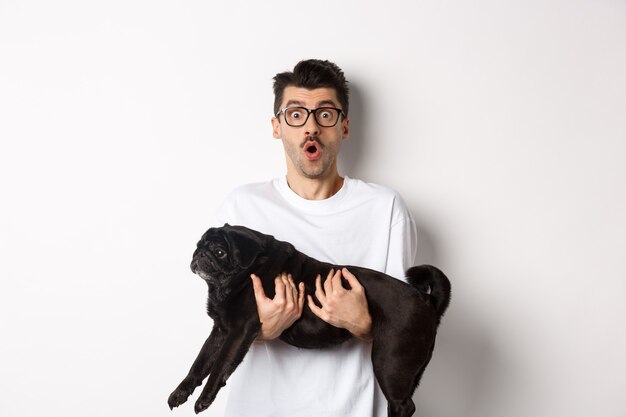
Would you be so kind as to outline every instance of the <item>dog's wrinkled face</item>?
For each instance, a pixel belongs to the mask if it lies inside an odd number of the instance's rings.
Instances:
[[[263,251],[266,240],[263,235],[241,227],[226,224],[222,227],[209,229],[202,237],[198,243],[191,262],[191,270],[206,281],[216,284],[220,284],[225,281],[250,267],[259,254]]]

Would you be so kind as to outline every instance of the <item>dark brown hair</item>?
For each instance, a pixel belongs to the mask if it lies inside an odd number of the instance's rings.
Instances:
[[[278,112],[283,99],[284,89],[288,86],[310,89],[323,88],[333,88],[336,92],[339,103],[343,111],[347,116],[349,103],[348,102],[349,90],[347,81],[342,70],[335,64],[326,60],[310,59],[301,61],[290,71],[277,74],[274,78],[274,82],[273,86],[275,98],[274,105],[274,115]]]

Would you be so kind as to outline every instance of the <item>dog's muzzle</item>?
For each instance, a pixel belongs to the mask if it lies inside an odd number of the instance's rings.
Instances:
[[[193,258],[190,267],[193,273],[196,274],[205,280],[209,279],[210,275],[208,271],[214,270],[215,266],[207,255],[203,253],[196,253]]]

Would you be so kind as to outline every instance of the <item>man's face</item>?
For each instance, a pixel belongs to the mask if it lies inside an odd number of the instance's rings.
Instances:
[[[323,127],[318,124],[312,113],[304,125],[297,127],[289,126],[284,119],[285,115],[281,113],[272,119],[273,133],[274,137],[282,140],[286,156],[289,171],[295,171],[299,175],[311,179],[320,179],[337,172],[337,157],[342,139],[347,139],[349,131],[349,122],[347,118],[340,117],[336,125],[332,127]],[[310,90],[303,88],[289,86],[284,89],[283,100],[280,108],[299,106],[309,109],[316,109],[320,107],[332,107],[341,108],[336,96],[335,90],[331,88],[321,88]]]

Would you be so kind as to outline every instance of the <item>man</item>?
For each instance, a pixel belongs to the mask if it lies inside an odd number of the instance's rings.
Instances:
[[[404,277],[404,271],[414,263],[416,243],[415,225],[400,196],[389,189],[338,175],[337,158],[341,143],[349,136],[348,86],[341,68],[328,61],[308,60],[297,64],[292,72],[280,73],[274,77],[274,116],[272,120],[273,136],[283,142],[287,166],[287,176],[263,183],[245,185],[234,190],[218,211],[216,226],[226,223],[243,225],[292,243],[300,251],[319,260],[338,264],[357,265],[381,271],[399,278]],[[371,365],[369,336],[371,321],[364,292],[356,277],[345,269],[317,282],[316,298],[319,305],[294,284],[288,277],[276,277],[276,296],[272,300],[265,295],[257,276],[252,277],[260,320],[262,324],[261,335],[230,379],[231,390],[226,409],[227,417],[336,417],[340,416],[377,417],[387,416],[386,401],[376,382]],[[356,337],[337,347],[319,350],[299,349],[275,339],[300,316],[303,308],[309,308],[324,321],[349,331]],[[351,284],[350,291],[337,284],[341,275]]]

